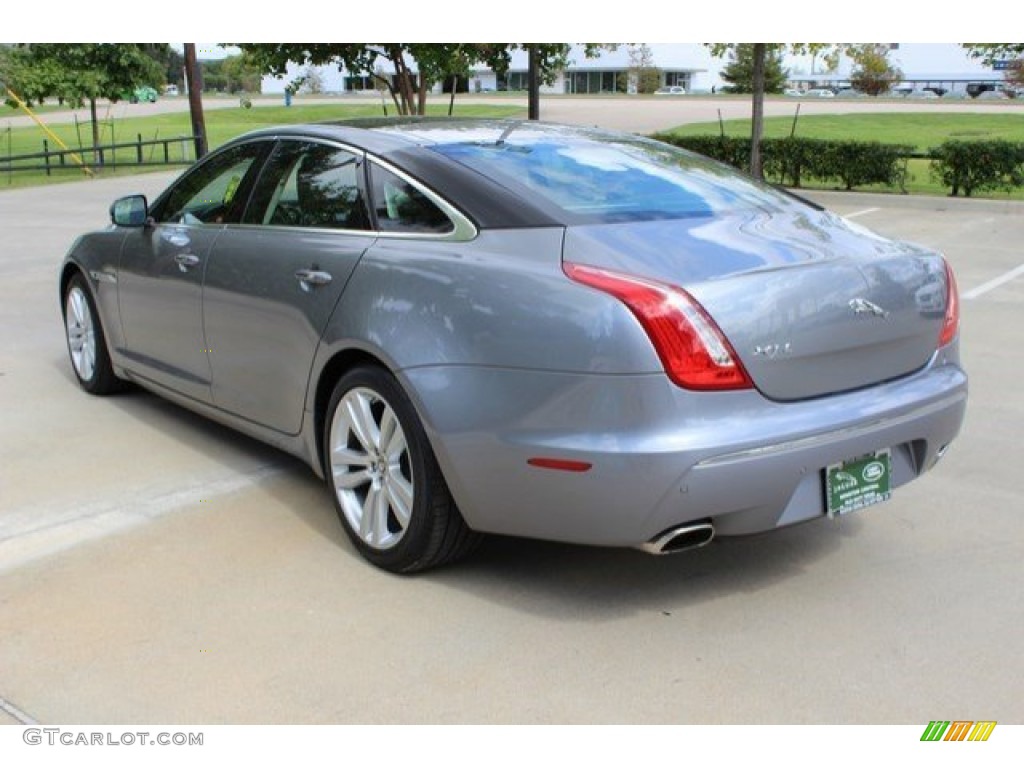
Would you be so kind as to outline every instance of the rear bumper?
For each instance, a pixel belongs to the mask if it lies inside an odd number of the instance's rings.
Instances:
[[[901,486],[929,470],[960,431],[966,409],[967,377],[954,360],[938,355],[925,369],[899,380],[841,395],[794,403],[771,402],[755,392],[693,393],[672,386],[663,375],[598,376],[471,368],[431,368],[404,372],[454,496],[470,526],[481,531],[594,545],[638,546],[683,523],[710,518],[719,536],[761,532],[825,515],[823,473],[825,466],[885,448],[892,448],[892,487]],[[528,466],[533,457],[563,458],[592,464],[587,472],[566,472]]]

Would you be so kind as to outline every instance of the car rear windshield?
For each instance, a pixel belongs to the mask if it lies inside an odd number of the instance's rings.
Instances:
[[[433,145],[432,149],[535,201],[539,197],[566,214],[570,222],[587,223],[654,220],[718,215],[753,208],[776,211],[796,204],[777,191],[723,165],[658,142],[639,139],[632,141],[563,140],[542,136],[535,140],[445,143]]]

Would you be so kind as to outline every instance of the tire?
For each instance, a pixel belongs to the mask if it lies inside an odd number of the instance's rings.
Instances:
[[[72,277],[65,292],[63,310],[67,343],[73,370],[82,388],[93,395],[107,395],[122,390],[125,383],[114,374],[101,322],[90,290],[84,277],[79,273]]]
[[[392,375],[379,367],[361,366],[346,373],[335,385],[325,419],[324,470],[344,530],[362,556],[377,567],[396,573],[413,573],[454,561],[470,553],[482,537],[468,528],[454,502],[413,405]]]

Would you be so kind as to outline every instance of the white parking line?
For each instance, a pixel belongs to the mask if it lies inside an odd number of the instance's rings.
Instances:
[[[844,218],[854,218],[871,213],[881,210],[881,209],[877,207],[873,207],[851,213],[844,216]]]
[[[23,725],[37,725],[38,722],[14,705],[0,697],[0,710],[6,713]]]
[[[68,513],[61,508],[51,509],[16,510],[4,516],[5,521],[0,530],[0,573],[57,552],[69,549],[89,540],[95,540],[197,503],[236,492],[286,471],[286,466],[266,465],[249,472],[196,482],[183,487],[155,489],[140,488],[114,499],[86,504]],[[31,516],[42,522],[37,524],[24,524]]]
[[[963,300],[973,300],[1023,275],[1024,275],[1024,263],[1014,269],[1007,272],[963,294]]]

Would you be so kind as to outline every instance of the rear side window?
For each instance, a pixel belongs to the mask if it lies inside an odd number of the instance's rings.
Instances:
[[[388,170],[374,163],[370,163],[371,191],[377,227],[381,232],[418,234],[446,234],[454,231],[455,227],[450,218],[416,186]]]

